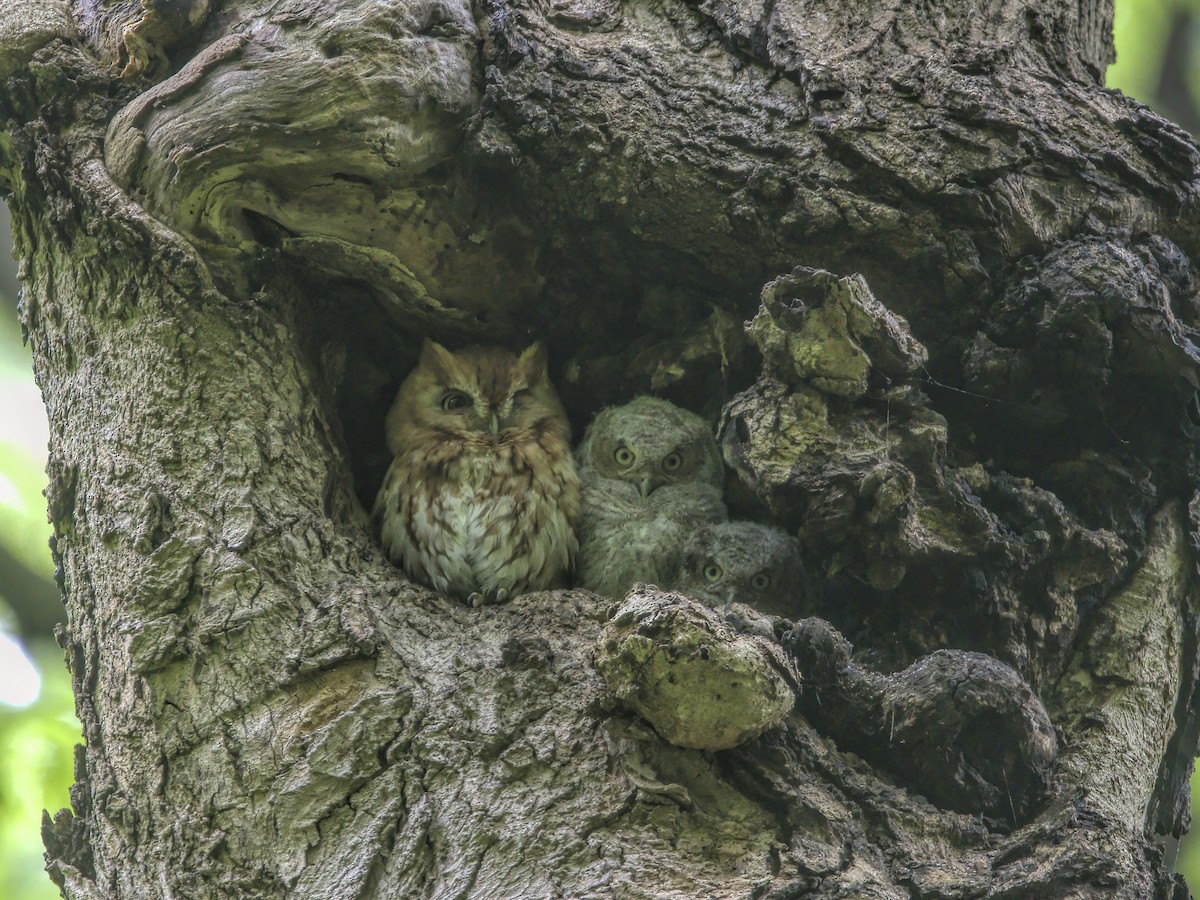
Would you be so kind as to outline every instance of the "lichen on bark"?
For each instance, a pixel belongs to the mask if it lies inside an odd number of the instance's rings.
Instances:
[[[661,594],[636,585],[604,630],[596,650],[595,663],[610,690],[622,703],[652,724],[661,737],[675,746],[700,750],[724,750],[740,745],[780,722],[796,703],[796,675],[777,646],[733,631],[714,612],[688,599]]]

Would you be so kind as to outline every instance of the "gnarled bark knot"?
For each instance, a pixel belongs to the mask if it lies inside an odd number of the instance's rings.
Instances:
[[[738,630],[715,611],[685,597],[638,584],[604,629],[595,649],[595,664],[619,702],[647,720],[666,741],[690,749],[721,750],[744,744],[793,715],[803,715],[846,750],[857,753],[941,807],[1011,822],[1026,820],[1047,796],[1058,741],[1046,710],[1031,688],[1011,667],[981,653],[947,650],[928,655],[894,676],[882,675],[851,662],[851,646],[829,623],[812,617],[789,625],[777,619],[783,642]],[[755,614],[744,607],[729,617],[742,624]]]
[[[665,740],[688,749],[725,750],[751,739],[782,720],[795,704],[797,682],[791,664],[778,647],[754,636],[736,633],[716,612],[681,595],[661,593],[652,586],[637,584],[603,631],[595,652],[595,664],[617,699],[646,719]]]

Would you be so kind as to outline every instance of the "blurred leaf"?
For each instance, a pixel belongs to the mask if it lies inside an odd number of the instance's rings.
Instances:
[[[29,351],[21,343],[20,331],[14,316],[7,310],[0,317],[0,423],[0,539],[12,555],[30,570],[50,577],[53,569],[47,545],[51,530],[47,521],[45,500],[42,493],[46,485],[47,431],[46,419],[40,393],[34,384]]]
[[[0,778],[0,897],[28,900],[49,900],[60,896],[45,874],[40,829],[41,809],[47,809],[52,813],[69,804],[69,788],[73,780],[73,747],[81,742],[80,727],[74,715],[70,680],[64,665],[61,650],[48,640],[29,649],[42,675],[42,691],[36,703],[21,710],[0,706]]]
[[[41,675],[41,691],[36,701],[22,710],[0,705],[0,898],[19,900],[50,900],[61,896],[45,874],[40,829],[42,809],[54,812],[69,804],[69,788],[73,781],[74,746],[82,740],[63,654],[48,636],[26,646]],[[54,571],[47,543],[51,531],[42,492],[46,483],[47,429],[40,393],[34,383],[30,352],[23,344],[11,297],[0,297],[0,545],[20,567],[50,580]],[[34,599],[23,594],[37,579],[12,577],[11,571],[0,592],[22,591],[22,597],[6,596],[13,605]],[[5,240],[4,253],[12,246]]]
[[[15,558],[27,568],[49,578],[54,570],[48,546],[51,528],[47,521],[45,500],[42,492],[46,482],[44,453],[40,458],[32,456],[25,447],[0,439],[0,539]],[[4,382],[0,381],[0,404],[3,403]]]
[[[1176,871],[1183,874],[1190,886],[1200,885],[1200,849],[1197,845],[1195,829],[1181,840],[1179,855],[1177,859]],[[1191,806],[1194,813],[1200,803],[1200,774],[1194,772],[1191,781]]]
[[[1179,5],[1194,5],[1188,0],[1117,0],[1114,21],[1114,36],[1118,60],[1107,69],[1105,84],[1149,104],[1152,100],[1160,77],[1160,68],[1172,11]]]

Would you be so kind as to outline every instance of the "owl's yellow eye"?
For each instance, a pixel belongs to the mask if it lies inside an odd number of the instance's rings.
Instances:
[[[768,574],[763,572],[761,572],[754,575],[751,580],[752,587],[757,590],[764,590],[770,585],[770,578]]]
[[[662,463],[662,468],[667,472],[675,472],[681,467],[683,462],[681,454],[677,452],[672,452],[663,458]]]
[[[613,457],[618,466],[625,467],[632,465],[636,458],[634,452],[624,445],[616,448]]]
[[[704,567],[703,572],[704,576],[708,581],[713,582],[717,581],[724,574],[722,568],[714,562],[710,562]]]
[[[446,411],[453,411],[465,408],[472,405],[472,399],[467,395],[458,391],[449,391],[442,397],[441,404],[442,409]]]

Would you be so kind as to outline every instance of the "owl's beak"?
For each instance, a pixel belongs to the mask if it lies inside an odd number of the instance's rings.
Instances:
[[[649,477],[643,477],[639,483],[640,494],[643,499],[647,498],[652,489],[651,480]]]
[[[490,429],[493,434],[498,433],[499,429],[499,420],[497,415],[493,413],[490,420]]]

